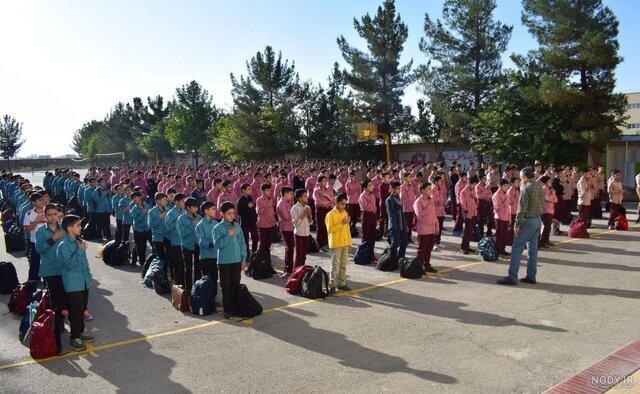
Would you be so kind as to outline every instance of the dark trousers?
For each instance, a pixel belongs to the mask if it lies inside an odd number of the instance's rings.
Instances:
[[[243,233],[246,245],[247,251],[247,259],[257,250],[258,246],[259,237],[257,227],[255,223],[250,225],[246,225],[242,224],[241,226]],[[249,249],[249,235],[251,236],[251,240],[252,244],[251,249]]]
[[[398,258],[405,257],[407,245],[408,244],[406,231],[398,229],[393,228],[389,230],[389,241],[391,249]]]
[[[240,284],[241,270],[241,262],[230,264],[219,264],[220,282],[221,289],[223,300],[224,313],[233,313],[236,307],[237,300],[235,298],[233,289]]]
[[[578,208],[578,217],[584,220],[588,223],[590,222],[590,205],[579,205]]]
[[[68,318],[71,326],[70,333],[70,339],[73,340],[79,337],[79,335],[83,333],[85,329],[84,318],[84,312],[87,308],[88,298],[88,289],[83,291],[69,292],[66,293],[66,299],[68,311]]]
[[[123,224],[122,229],[121,238],[120,243],[129,241],[132,224]]]
[[[28,279],[31,280],[39,281],[39,274],[41,257],[35,247],[35,243],[29,241],[29,264]]]
[[[61,347],[61,339],[60,335],[64,328],[64,316],[61,311],[65,308],[65,292],[61,275],[44,277],[44,283],[50,295],[51,306],[55,314],[56,345],[60,352]]]
[[[295,249],[294,240],[294,235],[293,231],[280,231],[281,236],[284,241],[285,245],[285,251],[284,260],[285,264],[284,273],[292,273],[294,269],[294,247]]]
[[[306,256],[308,252],[309,236],[302,237],[302,236],[295,235],[294,239],[295,249],[295,261],[293,271],[297,268],[305,264],[306,260]]]
[[[376,206],[376,213],[375,211],[376,217],[376,221],[380,219],[381,215],[380,208],[380,198],[375,198]]]
[[[432,250],[434,246],[436,239],[436,234],[429,234],[427,235],[418,235],[418,240],[417,257],[422,264],[423,268],[431,267],[430,261]]]
[[[407,224],[407,240],[411,242],[411,237],[413,229],[414,229],[415,217],[415,213],[413,212],[404,212],[403,215],[404,213],[405,220]]]
[[[200,262],[198,258],[198,250],[197,246],[194,251],[186,248],[182,248],[182,252],[184,271],[185,283],[184,281],[185,288],[191,291],[193,284],[193,282],[199,280],[202,276],[202,270]]]
[[[159,259],[165,262],[165,267],[169,261],[169,249],[170,245],[169,245],[164,241],[160,242],[156,241],[153,241],[153,245],[154,247],[155,253]]]
[[[308,201],[308,206],[310,207],[312,214],[312,223],[316,223],[317,226],[316,219],[316,215],[315,211],[316,211],[315,203],[314,199],[309,196]]]
[[[514,231],[515,219],[516,215],[514,214],[515,215],[511,215],[511,220],[509,226],[507,230],[507,236],[508,236],[512,239],[516,238],[515,237]]]
[[[571,207],[571,200],[565,200],[563,199],[560,205],[561,213],[561,217],[560,221],[564,224],[570,224],[571,220],[572,220]]]
[[[505,240],[509,227],[509,222],[497,219],[496,220],[496,248],[499,254],[505,254],[506,250],[506,245]]]
[[[265,252],[269,252],[274,238],[275,225],[274,227],[264,228],[258,228],[259,234],[259,243],[258,250]]]
[[[116,227],[114,239],[116,244],[119,244],[123,242],[122,231],[123,233],[123,221],[121,220],[116,219]]]
[[[456,204],[457,208],[457,212],[454,230],[455,231],[459,232],[463,230],[463,225],[465,221],[462,214],[462,209],[460,205],[461,204]]]
[[[608,226],[614,226],[615,224],[615,219],[618,217],[621,205],[619,204],[611,203],[610,201],[610,208],[609,215]]]
[[[487,229],[486,234],[487,236],[491,236],[493,228],[494,221],[492,217],[493,216],[492,201],[483,199],[479,200],[478,207],[478,224],[480,227],[482,232],[484,233],[484,226],[486,225]]]
[[[316,207],[316,216],[317,222],[316,220],[317,228],[317,243],[320,248],[328,246],[328,235],[325,220],[327,214],[331,209],[327,207]]]
[[[368,212],[366,211],[362,213],[362,234],[361,241],[363,242],[367,241],[371,242],[375,242],[377,237],[376,228],[376,212]]]
[[[96,213],[96,229],[98,236],[103,238],[107,240],[111,240],[112,239],[110,227],[110,213],[106,212]]]
[[[208,276],[213,280],[211,281],[217,282],[218,278],[218,270],[217,259],[213,258],[208,258],[206,259],[200,259],[199,262],[203,277],[204,276]]]
[[[441,242],[441,238],[444,225],[444,216],[440,216],[438,217],[437,217],[439,224],[439,230],[437,236],[436,234],[436,238],[435,242],[439,245]]]
[[[465,218],[464,223],[464,230],[462,239],[460,249],[465,250],[470,250],[470,243],[477,219],[477,216],[475,216],[471,218]]]
[[[452,218],[453,220],[457,220],[458,209],[458,205],[456,203],[455,195],[450,195],[451,205],[451,212]]]
[[[184,285],[184,266],[182,252],[182,248],[179,246],[175,246],[171,245],[169,248],[169,258],[172,278],[177,285]]]
[[[348,204],[347,209],[347,211],[350,217],[350,227],[355,227],[357,222],[360,215],[360,208],[359,204]]]
[[[552,224],[553,218],[553,214],[548,213],[544,213],[543,215],[542,213],[542,226],[543,224],[542,231],[540,238],[539,245],[548,245],[550,242],[550,235]]]
[[[132,264],[135,264],[138,260],[142,266],[145,262],[146,256],[146,246],[147,242],[151,242],[151,232],[149,231],[142,232],[134,231],[134,235],[135,251],[132,257]]]

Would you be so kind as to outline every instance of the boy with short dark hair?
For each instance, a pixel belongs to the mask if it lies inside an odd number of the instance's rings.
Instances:
[[[306,257],[308,250],[310,231],[310,224],[312,221],[312,211],[309,205],[307,205],[308,199],[308,192],[303,188],[296,190],[295,195],[297,202],[290,210],[292,223],[294,227],[294,236],[295,258],[293,269],[294,272],[300,266],[305,264]]]
[[[252,190],[250,184],[244,183],[241,187],[241,191],[242,195],[237,202],[237,212],[241,220],[241,228],[243,232],[243,238],[246,244],[246,251],[245,255],[248,257],[257,251],[258,245],[257,215],[252,195]],[[249,235],[252,241],[251,253],[249,253]]]
[[[271,194],[272,188],[270,184],[266,183],[261,186],[262,196],[257,199],[256,203],[257,221],[257,225],[259,233],[259,243],[258,250],[268,253],[270,252],[270,248],[274,238],[274,234],[276,223],[274,205],[271,198]]]
[[[392,181],[390,184],[390,191],[391,193],[385,202],[385,207],[388,218],[388,226],[389,238],[392,255],[399,257],[397,258],[405,257],[406,249],[408,244],[407,237],[407,230],[408,228],[405,216],[403,212],[403,206],[400,200],[401,183],[397,181]]]
[[[204,216],[202,220],[197,224],[195,229],[196,233],[199,250],[198,258],[202,274],[208,276],[215,282],[217,282],[218,276],[218,271],[215,247],[213,241],[213,230],[218,223],[215,219],[216,213],[215,204],[209,201],[205,201],[201,206],[200,210]]]
[[[328,234],[328,244],[332,254],[332,261],[330,275],[330,288],[329,293],[333,295],[336,291],[336,287],[341,290],[348,291],[352,290],[346,285],[346,270],[348,259],[348,253],[352,242],[350,230],[350,217],[346,210],[347,204],[347,198],[346,194],[342,193],[336,197],[336,206],[325,216],[325,223]]]
[[[172,272],[172,276],[177,285],[184,285],[184,270],[182,252],[179,235],[177,227],[177,222],[179,217],[184,211],[184,201],[186,197],[183,194],[179,193],[175,195],[174,200],[175,205],[167,214],[164,220],[165,230],[166,228],[165,238],[169,239],[170,246],[169,251],[169,260]]]
[[[177,227],[180,240],[180,244],[184,269],[183,275],[186,279],[183,283],[186,289],[191,290],[193,282],[199,280],[202,276],[202,272],[198,255],[197,239],[195,227],[203,219],[198,213],[197,199],[190,197],[185,199],[184,205],[185,211],[178,217]]]
[[[130,205],[130,210],[133,223],[134,240],[136,252],[132,257],[131,264],[135,265],[137,261],[142,267],[146,259],[146,244],[152,242],[150,230],[148,224],[148,220],[147,216],[150,209],[142,193],[138,191],[131,194],[132,202]]]
[[[277,205],[278,228],[280,232],[281,236],[285,243],[285,256],[284,260],[285,264],[283,278],[293,273],[294,267],[294,230],[291,212],[293,197],[293,192],[291,188],[285,185],[281,190],[282,197],[279,201]]]

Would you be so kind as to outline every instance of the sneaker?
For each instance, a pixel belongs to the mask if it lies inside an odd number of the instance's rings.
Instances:
[[[424,271],[428,273],[436,273],[438,272],[434,267],[430,266],[424,268]]]
[[[83,342],[80,338],[77,338],[70,341],[70,346],[73,351],[82,351],[86,350],[86,347]]]
[[[224,312],[224,318],[228,320],[231,320],[234,316],[235,315],[231,312]]]
[[[500,285],[506,285],[513,286],[517,285],[517,282],[514,281],[508,277],[505,277],[505,278],[497,280],[497,282],[496,283]]]
[[[434,245],[432,251],[439,251],[439,247],[438,245]]]
[[[537,281],[534,279],[529,278],[525,277],[520,279],[520,282],[525,283],[531,284],[533,285],[537,284]]]
[[[464,249],[459,249],[458,253],[466,255],[470,254],[469,253],[469,251]]]
[[[92,335],[85,331],[81,334],[79,336],[83,343],[90,343],[94,341],[95,339]]]
[[[288,278],[291,274],[291,273],[284,272],[283,274],[279,275],[279,277],[285,279],[283,278]]]
[[[87,310],[85,310],[84,313],[84,319],[85,321],[89,321],[93,320],[93,317],[91,313]]]
[[[335,287],[331,287],[328,292],[329,296],[330,295],[336,294],[336,289]]]
[[[351,291],[351,288],[345,284],[346,285],[340,286],[338,286],[338,289],[342,291]]]

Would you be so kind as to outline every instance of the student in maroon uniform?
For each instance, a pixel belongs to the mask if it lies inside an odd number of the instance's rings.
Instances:
[[[380,185],[379,191],[380,197],[379,204],[380,220],[378,230],[378,234],[383,234],[384,237],[387,237],[388,233],[388,215],[386,211],[385,203],[387,199],[391,194],[390,189],[390,175],[388,172],[384,172],[382,176],[382,182]]]
[[[325,223],[325,218],[327,214],[333,207],[335,199],[333,192],[334,191],[327,188],[327,178],[322,175],[318,177],[316,186],[313,193],[316,209],[317,237],[317,241],[318,245],[323,252],[328,252],[328,235]]]
[[[291,209],[293,204],[293,192],[291,188],[285,185],[281,190],[282,197],[279,201],[277,205],[278,228],[285,245],[284,263],[285,262],[284,272],[282,276],[285,277],[293,273],[294,267],[294,231],[291,213]]]
[[[477,220],[478,210],[478,203],[475,191],[475,187],[478,182],[477,176],[473,176],[469,180],[468,184],[460,191],[460,211],[461,215],[464,219],[464,231],[459,252],[463,254],[467,254],[474,252],[470,247],[470,243]]]
[[[350,226],[352,230],[356,227],[357,220],[360,216],[360,207],[358,201],[358,199],[362,190],[359,182],[357,181],[355,172],[351,171],[349,175],[349,179],[344,186],[347,196],[348,200],[347,210],[351,220]]]
[[[435,244],[437,234],[439,233],[439,225],[436,213],[435,201],[432,198],[432,189],[431,184],[427,182],[423,182],[420,186],[421,196],[415,200],[413,206],[416,219],[416,229],[418,237],[418,241],[417,258],[421,261],[424,272],[435,273],[439,272],[430,264],[431,253]]]
[[[258,232],[256,224],[257,220],[257,215],[254,202],[251,193],[251,188],[249,184],[246,183],[241,186],[241,191],[242,195],[237,202],[238,210],[238,214],[241,220],[241,228],[243,232],[243,239],[245,242],[247,251],[246,255],[248,260],[252,254],[256,252],[258,245]],[[249,250],[249,234],[251,237],[252,243],[251,250]]]
[[[360,209],[362,213],[362,235],[361,239],[362,243],[368,241],[374,244],[376,240],[376,200],[373,194],[374,187],[373,182],[369,180],[365,180],[361,185],[363,190],[358,199]]]
[[[505,256],[510,256],[510,253],[506,252],[505,245],[505,240],[511,221],[511,210],[507,194],[507,191],[509,187],[509,182],[503,178],[499,180],[499,189],[494,194],[492,198],[492,202],[494,210],[494,216],[496,227],[496,248],[499,254]]]
[[[274,233],[276,224],[275,211],[271,196],[272,188],[270,184],[266,183],[261,186],[262,196],[257,199],[256,203],[257,221],[257,225],[259,233],[259,243],[258,250],[262,251],[266,253],[270,253],[270,248],[274,238]]]

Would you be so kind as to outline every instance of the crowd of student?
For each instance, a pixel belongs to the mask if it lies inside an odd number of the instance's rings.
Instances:
[[[509,256],[506,247],[514,236],[509,276],[498,283],[516,285],[520,256],[526,242],[529,252],[528,275],[521,280],[535,285],[535,257],[538,245],[543,248],[551,246],[550,237],[554,220],[568,224],[574,209],[585,222],[602,215],[602,202],[608,199],[610,215],[609,227],[620,209],[624,191],[619,171],[613,171],[606,182],[602,167],[580,170],[571,166],[536,165],[520,170],[509,164],[501,175],[497,165],[481,163],[477,169],[471,163],[464,172],[460,165],[395,163],[390,165],[373,163],[293,162],[289,161],[243,165],[229,164],[200,165],[197,169],[182,165],[176,167],[165,165],[90,169],[84,178],[72,170],[60,169],[47,173],[42,187],[34,186],[18,175],[3,172],[0,187],[2,198],[10,204],[25,231],[30,280],[44,280],[57,312],[56,327],[63,328],[63,309],[68,310],[72,349],[80,350],[94,338],[84,330],[91,275],[86,254],[87,244],[81,235],[94,233],[104,241],[128,242],[132,229],[135,248],[130,264],[144,264],[148,246],[166,265],[168,275],[174,283],[190,289],[194,281],[205,275],[220,281],[225,318],[234,314],[233,288],[239,284],[243,264],[257,251],[269,253],[277,231],[285,244],[284,276],[288,276],[305,263],[312,231],[316,232],[317,244],[322,252],[331,252],[330,291],[350,290],[346,282],[348,255],[357,222],[361,223],[361,242],[373,243],[386,236],[392,253],[404,258],[408,244],[417,241],[417,256],[425,272],[438,272],[431,264],[431,254],[441,243],[445,213],[450,213],[453,220],[453,234],[461,237],[459,252],[468,255],[474,231],[494,237],[499,254]],[[110,215],[115,216],[116,228],[112,237]],[[640,174],[635,178],[640,196]]]

